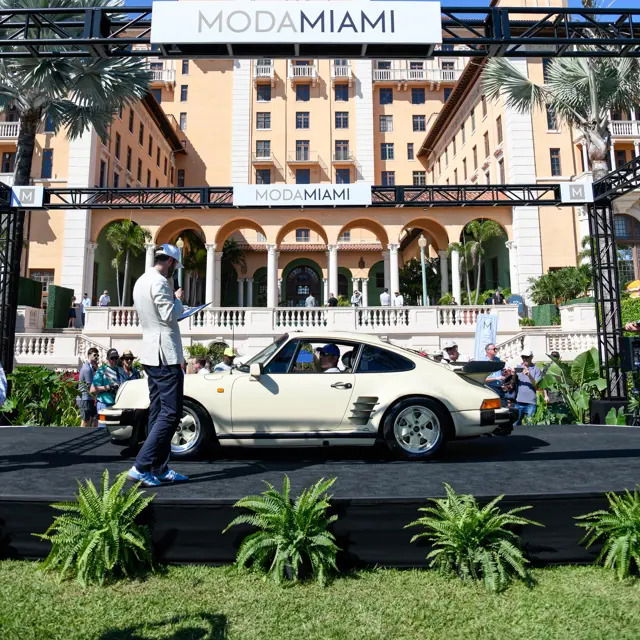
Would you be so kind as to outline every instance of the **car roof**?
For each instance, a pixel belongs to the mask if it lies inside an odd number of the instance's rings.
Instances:
[[[327,331],[322,329],[315,331],[310,330],[292,331],[288,331],[289,338],[307,338],[321,341],[326,340],[328,343],[334,340],[339,341],[353,341],[362,342],[379,345],[395,347],[395,345],[382,339],[376,335],[356,332],[342,331]]]

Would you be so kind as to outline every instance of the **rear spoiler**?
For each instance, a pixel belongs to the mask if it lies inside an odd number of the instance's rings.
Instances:
[[[457,366],[454,364],[451,365],[455,372],[462,376],[472,379],[483,384],[488,376],[493,373],[501,370],[505,368],[506,363],[501,361],[472,361]]]

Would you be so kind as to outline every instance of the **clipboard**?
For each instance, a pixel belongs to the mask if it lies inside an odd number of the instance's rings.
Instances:
[[[195,314],[205,308],[211,304],[211,301],[196,307],[191,307],[184,311],[182,315],[178,317],[177,321],[179,322]]]

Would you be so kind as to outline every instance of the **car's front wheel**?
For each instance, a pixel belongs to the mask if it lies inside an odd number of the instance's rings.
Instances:
[[[441,406],[432,399],[416,397],[402,400],[392,407],[384,419],[383,428],[383,436],[388,448],[395,457],[414,460],[421,460],[435,457],[445,445],[448,433],[449,417]]]
[[[195,457],[201,457],[210,452],[216,441],[214,426],[209,414],[201,405],[186,397],[183,403],[183,416],[171,442],[171,456],[175,459]]]

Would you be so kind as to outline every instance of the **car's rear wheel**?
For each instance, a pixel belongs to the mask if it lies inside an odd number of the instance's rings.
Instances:
[[[422,460],[432,458],[441,452],[446,442],[449,431],[449,417],[444,409],[436,402],[427,398],[414,397],[404,399],[393,406],[384,419],[383,428],[383,436],[388,448],[395,457],[413,460]]]
[[[211,452],[216,442],[215,430],[210,415],[201,405],[186,397],[183,403],[183,416],[171,442],[171,456],[175,459],[195,457],[202,457]]]

